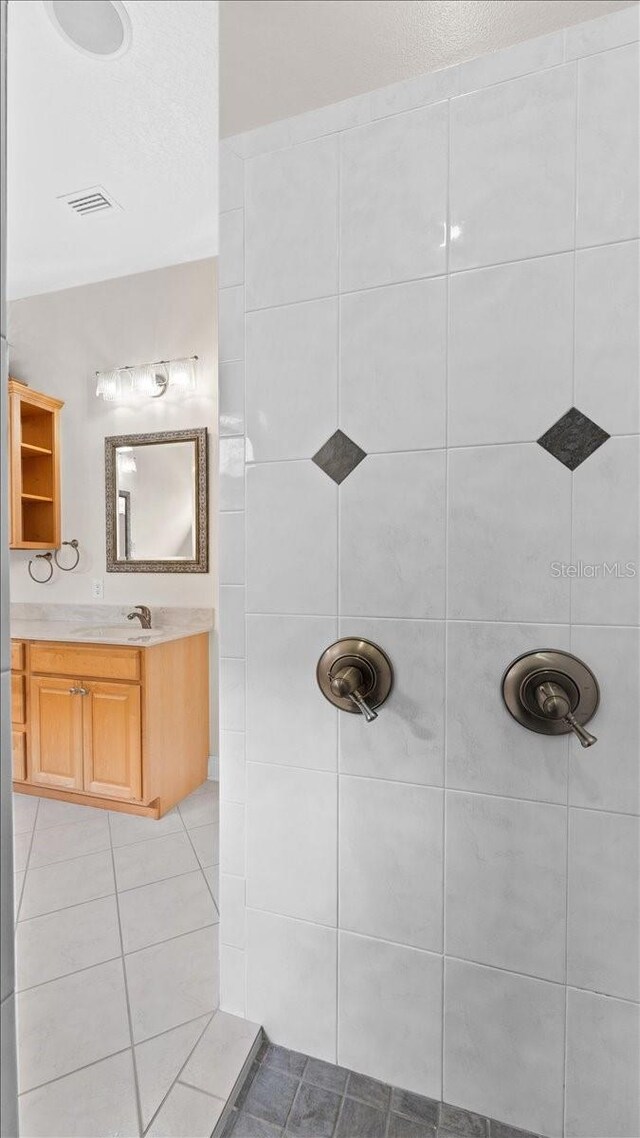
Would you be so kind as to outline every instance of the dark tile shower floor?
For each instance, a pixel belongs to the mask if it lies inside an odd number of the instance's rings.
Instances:
[[[264,1042],[224,1127],[223,1138],[337,1138],[536,1138],[525,1132],[473,1113],[381,1083],[343,1068]]]

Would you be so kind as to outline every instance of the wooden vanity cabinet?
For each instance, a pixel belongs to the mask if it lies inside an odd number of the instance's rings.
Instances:
[[[209,728],[208,701],[208,634],[204,633],[146,648],[53,642],[26,642],[22,645],[27,691],[25,775],[15,775],[15,790],[159,817],[207,778]]]
[[[26,647],[24,643],[13,641],[11,647],[12,736],[12,761],[13,779],[20,781],[26,779],[27,765],[27,686],[26,663]]]
[[[34,390],[14,379],[9,379],[9,459],[10,481],[10,549],[59,549],[61,542],[59,418],[63,402]]]

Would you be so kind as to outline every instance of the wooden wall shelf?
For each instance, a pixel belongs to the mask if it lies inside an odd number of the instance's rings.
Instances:
[[[34,390],[14,379],[9,379],[10,476],[11,516],[10,547],[14,549],[52,549],[60,547],[61,537],[59,430],[59,415],[64,402]]]

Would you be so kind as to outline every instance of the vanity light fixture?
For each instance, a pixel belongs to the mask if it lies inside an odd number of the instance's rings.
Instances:
[[[159,361],[149,364],[122,367],[106,371],[96,371],[96,395],[102,397],[105,401],[123,403],[130,402],[138,398],[158,398],[164,395],[169,387],[185,394],[196,389],[196,363],[198,358],[195,354],[193,357]]]

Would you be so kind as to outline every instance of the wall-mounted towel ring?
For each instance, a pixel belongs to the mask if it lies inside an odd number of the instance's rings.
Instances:
[[[28,563],[28,571],[29,575],[34,582],[42,584],[47,583],[53,575],[53,555],[50,551],[46,553],[35,555],[35,559],[30,559]],[[32,569],[33,561],[38,559],[47,561],[49,566],[49,573],[47,577],[39,578],[33,574]]]
[[[80,556],[79,551],[79,544],[77,539],[73,539],[70,541],[63,541],[61,546],[70,546],[75,552],[75,560],[71,565],[67,566],[61,565],[58,559],[58,550],[54,551],[53,557],[56,565],[61,571],[73,571],[78,565]]]

